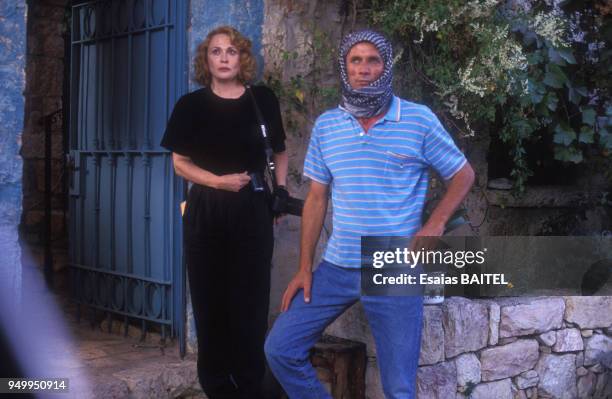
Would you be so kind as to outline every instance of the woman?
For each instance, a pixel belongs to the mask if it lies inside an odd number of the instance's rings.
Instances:
[[[273,217],[269,209],[269,193],[254,190],[250,181],[252,172],[263,172],[265,165],[264,143],[260,134],[252,100],[244,87],[254,77],[256,65],[251,49],[251,42],[232,27],[223,26],[211,31],[199,46],[195,60],[195,80],[204,87],[180,98],[172,113],[161,145],[172,151],[175,172],[193,184],[188,197],[184,218],[184,249],[198,341],[198,376],[203,389],[209,398],[261,398],[260,387],[265,368],[263,345],[267,328],[270,282],[270,269],[273,246]],[[285,137],[277,98],[269,88],[252,86],[252,91],[268,127],[276,166],[277,184],[285,186],[287,163],[284,141]]]

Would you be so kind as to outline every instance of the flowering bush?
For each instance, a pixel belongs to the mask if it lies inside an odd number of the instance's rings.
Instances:
[[[612,11],[603,2],[558,1],[446,0],[371,0],[369,4],[372,25],[393,36],[400,50],[397,65],[400,90],[406,97],[429,104],[459,136],[473,136],[486,130],[506,144],[513,163],[511,174],[519,191],[524,190],[525,183],[532,173],[528,158],[542,154],[528,154],[525,144],[535,141],[547,142],[555,160],[564,163],[581,163],[587,156],[608,158],[612,145],[612,106],[610,94],[610,59],[612,55],[609,38],[612,25],[607,17]]]

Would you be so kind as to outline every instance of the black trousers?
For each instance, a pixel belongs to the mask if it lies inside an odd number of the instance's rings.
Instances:
[[[273,246],[272,217],[268,207],[267,194],[253,192],[248,185],[237,193],[195,185],[190,191],[183,223],[187,270],[198,340],[198,376],[203,389],[210,399],[227,398],[261,398],[261,384],[265,371],[265,359],[263,348],[267,327],[270,287],[270,271]]]

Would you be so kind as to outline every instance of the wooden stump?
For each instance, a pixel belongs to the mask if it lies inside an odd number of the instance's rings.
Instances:
[[[365,398],[365,376],[367,360],[366,347],[364,343],[353,341],[332,336],[324,336],[315,346],[311,353],[311,362],[316,369],[318,376],[322,383],[330,389],[331,394],[334,399],[361,399]]]

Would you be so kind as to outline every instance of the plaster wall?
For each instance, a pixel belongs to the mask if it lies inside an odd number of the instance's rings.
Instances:
[[[19,303],[21,294],[21,252],[18,242],[18,226],[21,215],[22,161],[19,153],[23,128],[24,111],[25,63],[26,29],[27,8],[24,0],[13,1],[1,0],[0,5],[0,72],[0,255],[0,282],[3,286],[1,290],[13,305]]]

